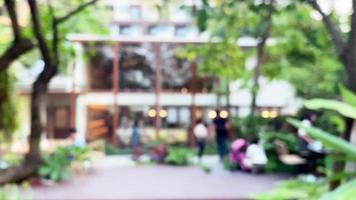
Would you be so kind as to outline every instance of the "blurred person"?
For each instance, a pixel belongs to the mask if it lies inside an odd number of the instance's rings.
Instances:
[[[256,138],[251,141],[251,142],[248,146],[246,152],[246,158],[245,163],[250,169],[253,173],[263,172],[268,161],[264,148],[259,144],[259,140]]]
[[[85,144],[85,139],[78,134],[75,128],[71,128],[70,131],[70,135],[69,137],[73,146],[80,147],[85,147],[86,143]]]
[[[218,110],[216,110],[216,117],[213,121],[213,122],[215,129],[215,133],[216,133],[215,137],[217,145],[219,157],[220,157],[220,161],[224,161],[223,160],[228,152],[227,146],[228,132],[228,119],[226,118],[222,118],[220,115],[220,111]]]
[[[246,140],[242,138],[239,138],[232,142],[231,147],[230,158],[230,162],[239,167],[240,167],[241,170],[245,170],[243,171],[250,169],[248,168],[250,167],[245,165],[246,156],[246,152],[247,146],[248,144]]]
[[[306,155],[311,153],[312,152],[322,152],[323,150],[322,143],[313,139],[307,134],[306,130],[299,128],[298,131],[299,143],[300,151],[301,155],[305,154]],[[307,127],[313,126],[312,125],[312,123],[315,123],[317,118],[315,114],[314,114],[307,116],[303,121],[302,119],[302,124]]]
[[[317,164],[317,163],[319,159],[323,159],[325,156],[325,152],[323,146],[321,142],[313,139],[307,134],[306,130],[299,128],[298,131],[299,142],[300,156],[304,158],[308,161],[309,170],[312,172],[316,172]],[[307,127],[308,127],[312,126],[312,123],[315,123],[318,117],[314,114],[308,114],[310,115],[306,115],[304,119],[302,120],[302,124]]]
[[[140,127],[140,121],[137,119],[136,119],[133,124],[132,128],[131,143],[132,147],[134,151],[134,159],[137,159],[140,155],[140,136],[141,132]]]
[[[203,119],[198,119],[195,126],[194,127],[193,131],[194,135],[196,138],[197,143],[198,147],[198,157],[200,161],[204,153],[206,142],[208,134],[208,130],[202,120]]]

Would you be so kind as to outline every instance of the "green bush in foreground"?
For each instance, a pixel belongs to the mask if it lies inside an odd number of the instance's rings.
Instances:
[[[167,157],[165,159],[165,163],[173,165],[188,165],[190,164],[192,159],[194,156],[194,151],[193,151],[190,149],[182,147],[173,147],[169,148]]]
[[[69,168],[74,161],[81,163],[85,162],[85,161],[89,160],[89,150],[88,148],[84,148],[71,146],[72,147],[61,147],[57,148],[55,152],[51,155],[48,155],[44,157],[44,163],[39,169],[38,174],[43,177],[46,178],[56,181],[66,180],[70,178],[72,174],[71,173]]]
[[[308,181],[303,178],[297,178],[299,179],[285,181],[280,183],[276,189],[271,192],[257,195],[254,198],[261,200],[283,200],[288,199],[309,200],[314,200],[319,199],[322,195],[328,191],[328,187],[326,182],[323,180],[312,181]]]

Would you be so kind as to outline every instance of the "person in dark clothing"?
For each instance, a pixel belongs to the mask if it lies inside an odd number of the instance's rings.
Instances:
[[[216,136],[216,140],[218,151],[218,153],[221,161],[222,161],[228,152],[226,143],[228,138],[228,130],[227,128],[228,120],[227,118],[223,118],[220,116],[220,112],[218,109],[216,112],[217,115],[213,122],[215,127]]]

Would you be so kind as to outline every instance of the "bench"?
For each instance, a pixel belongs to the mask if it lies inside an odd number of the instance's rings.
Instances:
[[[289,165],[302,165],[306,164],[306,160],[298,155],[296,154],[290,154],[288,149],[283,141],[279,140],[275,140],[274,143],[278,156],[279,160],[284,164]]]

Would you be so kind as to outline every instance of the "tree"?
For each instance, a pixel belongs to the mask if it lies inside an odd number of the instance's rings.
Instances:
[[[296,90],[296,95],[306,99],[311,98],[330,98],[338,95],[338,84],[343,83],[342,67],[336,56],[327,32],[321,21],[316,20],[311,17],[311,9],[306,5],[296,2],[279,9],[274,15],[273,24],[274,29],[272,35],[277,40],[276,44],[267,47],[267,56],[265,65],[263,71],[264,75],[272,79],[281,79],[286,80],[293,84]]]
[[[254,1],[216,1],[212,7],[207,0],[203,0],[201,7],[192,9],[196,12],[198,26],[201,31],[207,31],[210,35],[212,42],[195,49],[196,56],[202,60],[200,63],[200,71],[208,75],[219,76],[221,83],[228,88],[230,80],[235,80],[242,77],[246,77],[246,81],[250,80],[250,75],[253,74],[252,96],[251,109],[251,114],[253,114],[256,106],[256,97],[259,86],[258,81],[261,73],[261,69],[265,58],[265,48],[267,40],[270,35],[272,24],[273,0],[269,1],[264,1],[259,4],[255,4]],[[250,52],[243,51],[238,45],[238,41],[240,37],[246,35],[252,36],[258,39],[256,58],[257,62],[253,73],[245,70],[245,58],[249,56]],[[261,14],[256,16],[255,12]],[[246,21],[250,22],[247,25]]]
[[[350,25],[351,30],[349,31],[347,39],[344,37],[338,25],[338,23],[334,22],[331,16],[326,14],[321,8],[317,0],[306,0],[306,2],[320,14],[325,25],[328,30],[331,39],[335,48],[337,57],[343,65],[346,73],[347,80],[347,84],[348,88],[355,92],[356,92],[356,41],[356,0],[352,0],[352,4],[353,12],[351,16]],[[352,127],[354,120],[347,117],[346,121],[346,125],[347,129],[343,137],[348,140],[350,139]]]
[[[53,5],[54,2],[40,3],[35,0],[28,0],[27,3],[30,9],[32,27],[31,31],[33,38],[29,39],[23,39],[21,29],[18,23],[14,0],[6,0],[6,5],[12,23],[12,27],[14,38],[14,42],[5,52],[2,57],[4,61],[0,60],[0,69],[4,70],[8,68],[13,61],[18,59],[22,55],[30,50],[25,44],[31,44],[31,48],[35,47],[39,50],[41,57],[44,62],[44,68],[33,84],[31,98],[31,130],[29,140],[29,152],[26,156],[25,161],[22,166],[6,169],[0,172],[0,183],[22,180],[35,172],[41,161],[40,149],[39,147],[43,125],[41,121],[41,104],[46,102],[46,96],[50,80],[58,73],[61,62],[61,51],[65,45],[63,43],[66,32],[62,28],[64,23],[69,21],[72,17],[82,12],[88,7],[96,3],[99,0],[91,0],[86,2],[80,1],[76,2],[77,5],[73,5],[73,3],[67,2],[69,4],[60,4],[63,6],[69,6],[65,10]],[[58,10],[64,10],[69,12],[56,16]],[[44,27],[45,24],[50,27]],[[73,9],[70,7],[77,6]]]

